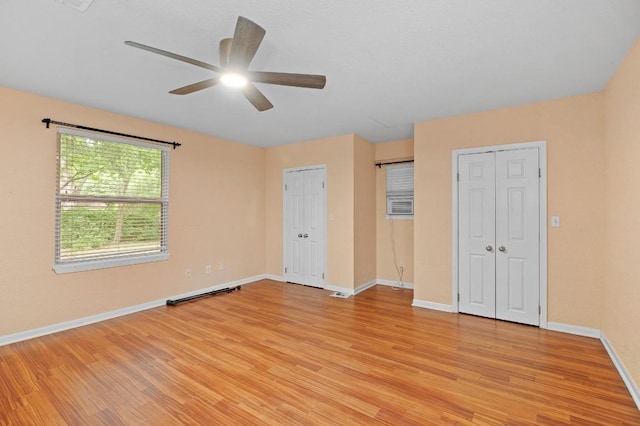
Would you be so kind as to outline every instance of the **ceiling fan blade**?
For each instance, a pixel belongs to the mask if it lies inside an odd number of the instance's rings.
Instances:
[[[322,89],[325,87],[326,81],[326,77],[323,75],[299,74],[271,72],[249,72],[248,75],[249,79],[253,82],[289,86]]]
[[[219,46],[219,57],[220,67],[224,69],[228,65],[231,48],[233,40],[232,38],[225,38],[220,41]]]
[[[265,35],[266,31],[261,27],[245,17],[239,16],[237,22],[229,56],[229,63],[230,67],[240,70],[246,70],[256,53]]]
[[[192,84],[170,91],[171,94],[184,95],[188,94],[216,85],[220,82],[220,76],[215,78],[205,80]]]
[[[241,90],[244,95],[253,105],[260,112],[273,108],[273,106],[269,100],[252,84],[248,82],[248,84],[241,89]]]
[[[125,41],[124,44],[134,47],[177,60],[185,62],[197,66],[217,72],[221,71],[218,67],[187,57],[170,52],[159,49],[132,41]]]

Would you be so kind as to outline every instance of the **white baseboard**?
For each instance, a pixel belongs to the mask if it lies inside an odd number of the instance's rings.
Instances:
[[[453,307],[450,305],[426,301],[415,299],[413,299],[412,306],[415,307],[423,308],[440,311],[445,312],[449,312],[449,313],[453,312]]]
[[[599,338],[622,379],[631,395],[639,410],[640,408],[640,391],[634,381],[603,332],[598,329],[555,322],[548,322],[546,328],[550,330],[592,338]],[[325,290],[336,291],[342,292],[352,296],[372,287],[377,284],[388,286],[395,286],[399,283],[395,281],[377,279],[369,282],[361,286],[354,290],[349,288],[330,285],[325,286]],[[411,306],[446,312],[450,313],[454,311],[453,306],[446,304],[414,299]],[[282,277],[266,275],[247,280],[248,283],[260,279],[272,279],[278,281],[285,281]],[[404,283],[405,288],[409,288],[413,289],[413,283]],[[0,345],[2,345],[2,340],[0,337]]]
[[[356,295],[376,285],[381,285],[397,287],[399,283],[398,281],[376,279],[368,282],[354,289],[345,287],[328,284],[325,283],[324,290],[341,292],[351,296]],[[281,282],[285,282],[285,277],[268,274],[263,274],[260,279],[268,279]],[[413,289],[414,287],[413,283],[407,283],[402,283],[402,288]]]
[[[280,282],[285,282],[285,280],[284,276],[280,276],[269,274],[263,274],[262,276],[261,274],[261,279],[267,279]]]
[[[14,343],[75,328],[107,320],[126,315],[157,307],[165,304],[167,299],[162,299],[112,311],[63,322],[25,331],[7,335],[0,336],[0,346]]]
[[[386,286],[397,287],[401,284],[400,287],[403,288],[410,289],[414,289],[414,287],[413,283],[395,281],[393,280],[389,280],[377,279],[376,281],[378,285],[382,285]]]
[[[613,347],[604,334],[604,333],[597,329],[554,322],[547,322],[547,329],[560,332],[587,337],[592,338],[598,338],[602,343],[609,356],[631,395],[633,400],[640,411],[640,390],[636,384],[621,360],[618,356]],[[414,299],[411,306],[447,312],[453,312],[452,306],[449,305]]]
[[[181,294],[140,304],[103,313],[63,322],[12,334],[0,336],[0,346],[18,342],[75,328],[119,317],[165,305],[167,299],[179,299],[192,296],[203,293],[246,284],[264,279],[264,275],[260,275],[230,282]]]
[[[640,411],[640,392],[632,377],[617,354],[615,350],[602,331],[598,329],[553,322],[548,322],[547,329],[560,332],[582,336],[592,338],[596,338],[600,340],[628,390],[632,398]]]
[[[99,314],[8,335],[0,336],[0,346],[6,345],[95,323],[158,307],[165,305],[167,299],[178,299],[192,296],[202,293],[243,285],[264,279],[284,282],[284,277],[267,274],[260,275],[230,282],[136,305]],[[626,386],[639,410],[640,408],[640,391],[611,344],[603,333],[598,329],[553,322],[548,322],[547,329],[571,334],[600,339],[604,347]],[[374,280],[359,286],[356,290],[349,288],[331,285],[326,285],[325,290],[341,292],[352,296],[365,290],[377,284],[395,286],[397,282],[382,280]],[[450,305],[414,299],[411,306],[452,313],[454,308]]]
[[[548,322],[546,328],[549,330],[587,337],[594,338],[600,338],[601,334],[600,330],[586,327],[560,323],[554,322]]]
[[[344,293],[350,297],[362,292],[376,285],[376,280],[372,280],[354,289],[350,288],[326,284],[324,288],[325,290]]]
[[[640,410],[640,391],[626,368],[611,344],[602,331],[600,334],[600,339],[604,347],[613,363],[626,386],[639,410]]]
[[[354,290],[354,294],[356,295],[376,285],[376,280],[372,280],[358,287]]]

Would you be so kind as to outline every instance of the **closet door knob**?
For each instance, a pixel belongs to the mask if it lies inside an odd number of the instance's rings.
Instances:
[[[302,238],[303,236],[300,232],[298,235],[298,238]]]
[[[490,245],[488,245],[484,248],[488,251],[491,252],[493,251],[493,247]]]
[[[499,251],[504,252],[506,251],[506,248],[504,246],[500,246],[498,249]]]
[[[308,238],[308,234],[305,233],[303,236],[304,238]]]

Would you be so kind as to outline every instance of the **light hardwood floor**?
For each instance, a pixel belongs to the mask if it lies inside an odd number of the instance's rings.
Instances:
[[[0,347],[0,424],[25,425],[145,425],[200,424],[204,425],[267,424],[349,424],[431,425],[450,424],[509,425],[574,424],[597,425],[640,425],[640,413],[599,341],[516,324],[410,307],[413,291],[377,286],[349,299],[331,298],[328,291],[270,281],[262,281],[244,286],[242,290],[174,307],[163,307],[48,336]]]

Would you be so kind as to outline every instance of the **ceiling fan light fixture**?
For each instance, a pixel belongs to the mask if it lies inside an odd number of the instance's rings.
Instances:
[[[213,76],[207,79],[172,90],[168,93],[176,95],[185,95],[221,84],[238,89],[243,96],[260,112],[272,109],[273,105],[253,83],[259,83],[297,87],[321,89],[325,87],[326,79],[325,75],[320,75],[256,71],[249,72],[248,68],[260,45],[266,32],[263,28],[245,17],[239,16],[235,28],[233,38],[226,38],[221,41],[219,54],[220,66],[216,66],[194,59],[132,41],[124,41],[125,45],[130,46],[207,69],[219,75]],[[92,0],[57,0],[61,1],[94,1]]]
[[[227,86],[231,87],[240,88],[245,86],[248,82],[247,78],[240,74],[232,72],[226,72],[220,77],[220,81]]]

